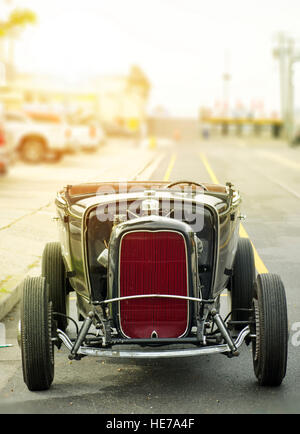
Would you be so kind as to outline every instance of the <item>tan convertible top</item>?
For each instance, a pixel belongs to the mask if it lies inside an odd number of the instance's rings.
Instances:
[[[123,194],[124,192],[124,185],[127,185],[128,190],[134,187],[140,187],[142,191],[142,189],[158,189],[167,187],[171,183],[162,181],[132,181],[124,183],[120,182],[108,182],[86,183],[74,185],[68,185],[65,190],[71,198],[72,196],[96,194],[100,188],[102,188],[106,186],[114,189],[117,194],[121,188]],[[223,185],[217,184],[202,183],[202,185],[206,187],[208,192],[225,194],[228,193],[227,187]],[[194,186],[195,190],[198,186]]]

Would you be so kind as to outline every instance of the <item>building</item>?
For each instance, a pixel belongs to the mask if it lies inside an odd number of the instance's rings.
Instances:
[[[70,83],[65,79],[49,75],[41,75],[16,73],[14,79],[9,81],[6,85],[0,84],[0,100],[6,109],[23,109],[29,105],[37,108],[42,107],[52,110],[64,112],[91,112],[100,120],[105,123],[113,124],[131,131],[136,132],[145,124],[150,83],[139,67],[133,66],[127,75],[117,75],[92,77],[77,83]],[[5,82],[5,71],[3,71],[3,82]]]

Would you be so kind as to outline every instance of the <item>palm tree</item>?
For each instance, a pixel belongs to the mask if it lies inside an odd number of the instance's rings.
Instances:
[[[36,14],[32,11],[28,9],[14,9],[5,21],[0,21],[0,42],[1,44],[1,39],[8,40],[8,49],[9,51],[8,58],[5,62],[4,58],[0,59],[0,63],[6,72],[6,77],[11,81],[13,81],[15,75],[14,56],[14,41],[19,35],[22,29],[23,29],[28,25],[32,25],[36,23],[37,19]]]
[[[0,37],[10,36],[11,33],[16,30],[19,30],[30,24],[35,24],[37,19],[36,14],[32,11],[28,9],[14,9],[10,14],[6,21],[0,21]]]

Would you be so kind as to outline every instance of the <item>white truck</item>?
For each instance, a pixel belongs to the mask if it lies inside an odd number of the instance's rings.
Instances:
[[[100,146],[104,144],[106,140],[106,137],[103,129],[98,121],[91,116],[85,115],[87,116],[69,116],[68,120],[71,130],[71,134],[70,143],[74,149],[90,152],[98,150]]]
[[[13,152],[18,154],[21,159],[26,162],[35,164],[50,159],[53,161],[57,161],[61,158],[63,154],[69,151],[70,143],[70,137],[71,132],[69,127],[62,118],[56,115],[43,113],[32,113],[26,114],[19,112],[8,111],[4,113],[4,119],[9,146]]]

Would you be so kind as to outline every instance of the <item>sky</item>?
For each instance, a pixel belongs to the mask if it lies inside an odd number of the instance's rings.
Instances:
[[[164,106],[170,113],[180,116],[196,115],[200,106],[212,106],[222,101],[224,96],[223,77],[225,71],[231,76],[227,91],[232,107],[240,102],[248,107],[253,102],[263,102],[266,112],[280,110],[279,75],[279,65],[272,55],[278,31],[283,31],[299,40],[300,49],[300,0],[294,0],[104,0],[11,0],[11,4],[23,8],[29,8],[35,11],[38,17],[37,25],[26,29],[18,39],[15,52],[16,62],[20,70],[60,75],[74,83],[81,78],[99,74],[126,74],[133,63],[139,65],[150,79],[152,86],[149,104],[150,111],[158,105]],[[300,88],[297,84],[300,73],[300,63],[295,69],[296,104],[300,103]]]

